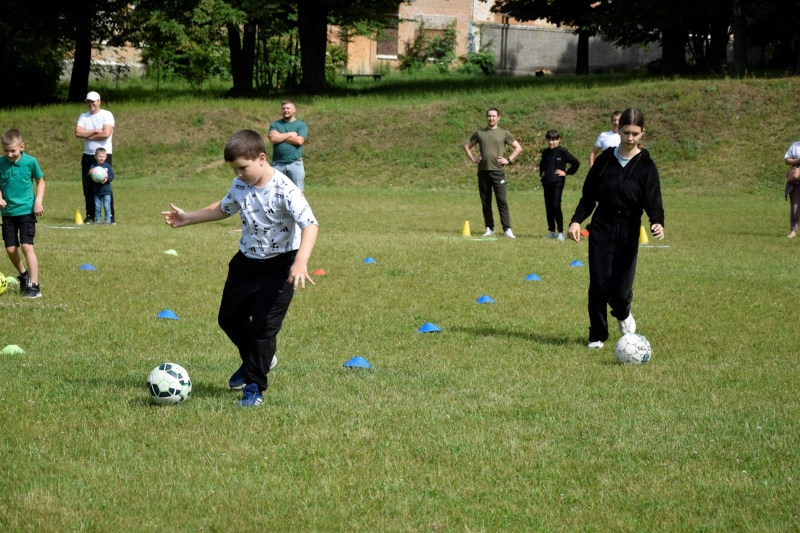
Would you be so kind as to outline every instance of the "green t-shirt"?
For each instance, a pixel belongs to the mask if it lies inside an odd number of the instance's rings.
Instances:
[[[0,191],[7,204],[1,211],[2,216],[16,216],[33,214],[35,196],[33,190],[33,181],[41,179],[43,174],[36,159],[22,152],[21,157],[13,163],[4,156],[0,157]]]
[[[516,141],[511,134],[506,130],[500,128],[490,129],[488,127],[475,132],[470,139],[470,143],[479,145],[482,160],[479,166],[479,170],[486,170],[490,171],[503,170],[503,166],[496,159],[504,156],[505,146],[512,144]]]
[[[302,157],[302,146],[296,146],[286,142],[282,142],[277,144],[273,144],[273,154],[272,161],[278,163],[289,163],[297,160]],[[296,132],[301,137],[308,140],[308,127],[306,123],[298,119],[290,122],[281,119],[271,123],[268,131],[276,131],[280,133]]]

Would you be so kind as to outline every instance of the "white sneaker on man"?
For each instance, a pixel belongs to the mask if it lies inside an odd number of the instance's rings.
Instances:
[[[558,233],[556,239],[559,241],[565,241],[565,238],[563,233]]]
[[[510,227],[504,231],[504,236],[508,238],[514,239],[515,237]]]
[[[481,236],[484,237],[493,237],[495,234],[493,230],[491,228],[487,227],[485,233]]]
[[[557,235],[556,234],[555,232],[551,231],[548,234],[543,237],[543,238],[548,239],[555,239]]]
[[[587,348],[592,349],[601,349],[604,347],[604,343],[601,341],[589,341],[587,345]]]
[[[620,334],[623,336],[630,333],[635,333],[636,329],[636,323],[631,313],[625,320],[618,320]]]

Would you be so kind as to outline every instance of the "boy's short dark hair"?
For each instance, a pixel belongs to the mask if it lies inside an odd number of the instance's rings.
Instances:
[[[616,110],[611,114],[611,116],[612,118],[619,117],[622,115],[622,111]]]
[[[97,153],[107,154],[107,150],[104,148],[97,148],[95,152],[95,155],[99,154]]]
[[[560,135],[558,131],[559,130],[553,129],[546,131],[546,140],[556,140],[560,139]]]
[[[290,99],[286,99],[281,102],[281,106],[289,104],[294,105],[296,104]]]
[[[8,129],[3,132],[2,137],[2,145],[9,145],[22,142],[22,137],[20,131],[16,129]]]
[[[490,107],[486,112],[487,116],[489,113],[489,112],[494,111],[497,113],[498,117],[500,116],[500,110],[495,107]]]
[[[266,154],[265,142],[263,137],[257,132],[250,130],[239,130],[232,135],[227,142],[224,149],[224,161],[231,162],[238,159],[255,160],[259,158],[260,154]]]

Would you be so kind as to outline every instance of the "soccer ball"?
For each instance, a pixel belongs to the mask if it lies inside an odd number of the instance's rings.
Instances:
[[[616,358],[620,364],[644,364],[648,362],[652,354],[652,350],[649,341],[641,335],[634,333],[629,333],[620,338],[615,348]]]
[[[185,401],[191,393],[192,385],[188,372],[181,366],[173,363],[165,363],[152,370],[147,379],[148,392],[152,401],[157,404],[172,404]]]
[[[0,274],[0,295],[6,292],[6,291],[8,287],[8,282],[5,276],[1,273]]]
[[[100,184],[107,175],[107,172],[105,168],[97,166],[92,168],[89,173],[92,180]]]

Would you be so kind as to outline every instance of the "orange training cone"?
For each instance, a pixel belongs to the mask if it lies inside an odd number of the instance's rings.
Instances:
[[[471,237],[470,226],[468,221],[465,221],[464,224],[462,231],[462,237]]]
[[[77,225],[81,225],[85,223],[84,222],[79,210],[76,210],[74,219],[74,223]]]
[[[639,240],[640,244],[648,244],[649,240],[645,229],[644,226],[640,226],[640,233]]]

